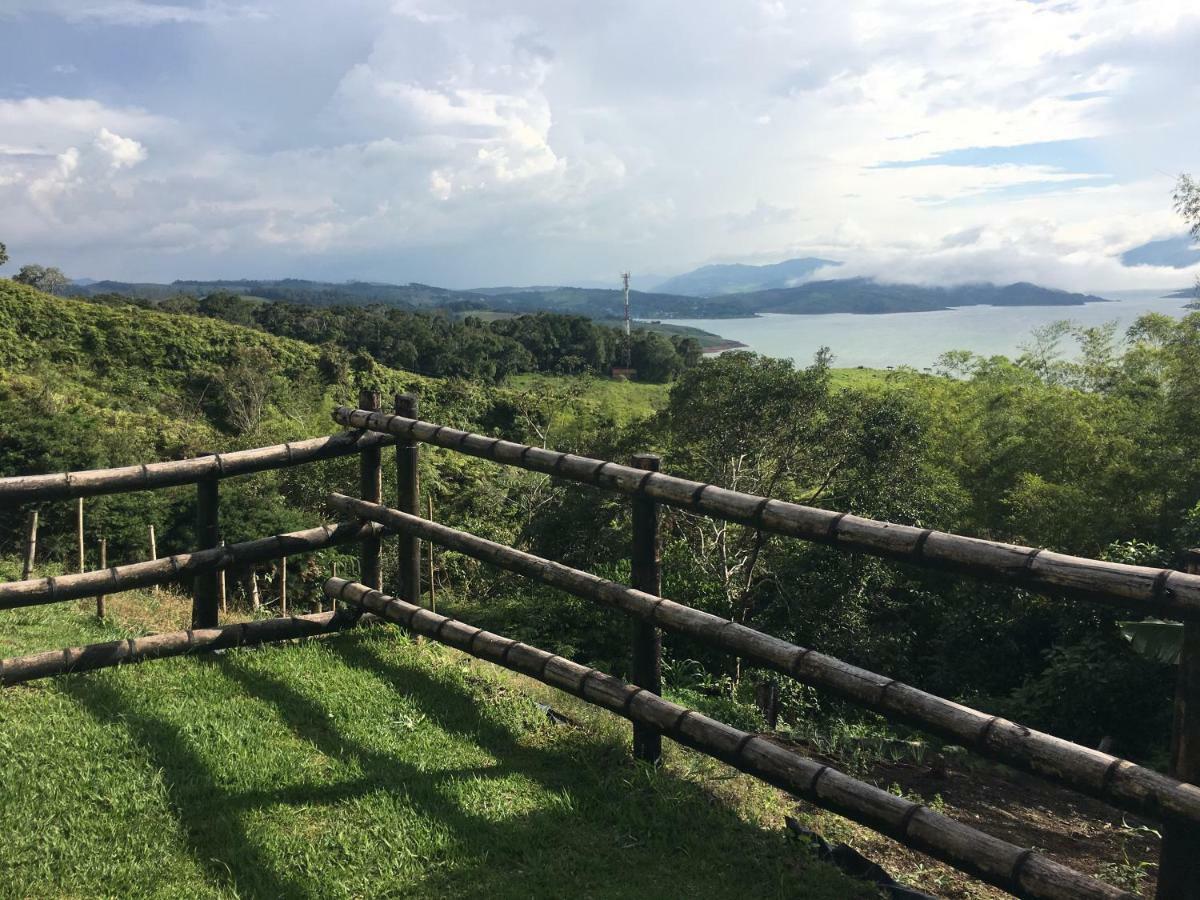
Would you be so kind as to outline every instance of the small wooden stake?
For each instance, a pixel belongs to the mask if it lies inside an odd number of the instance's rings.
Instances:
[[[382,502],[382,455],[379,446],[375,445],[363,450],[360,454],[360,498],[377,503]],[[363,540],[360,546],[360,582],[376,590],[382,589],[381,543],[378,538]],[[380,393],[376,390],[364,389],[359,393],[359,404],[361,408],[378,411],[381,403]]]
[[[226,569],[223,568],[219,570],[218,579],[218,585],[220,609],[222,614],[227,613],[227,584]],[[219,546],[223,548],[226,546],[226,542],[221,540]]]
[[[433,542],[428,542],[428,578],[429,584],[430,610],[436,613],[436,588],[434,574],[434,546]],[[428,517],[431,522],[434,518],[433,503],[431,495],[428,499]]]
[[[412,515],[420,516],[419,491],[419,444],[416,440],[397,441],[396,450],[397,478],[397,509]],[[399,568],[399,596],[417,605],[421,605],[421,565],[420,540],[412,534],[402,534],[397,537]],[[397,394],[394,399],[395,414],[410,419],[418,419],[419,400],[414,394]]]
[[[150,559],[155,561],[158,557],[157,556],[155,527],[152,523],[149,527],[149,539]],[[153,593],[158,594],[160,590],[160,586],[156,584],[153,588]]]
[[[78,572],[85,572],[84,520],[83,498],[78,498],[77,503],[76,528],[77,532],[78,556]]]
[[[287,617],[288,613],[287,578],[287,556],[279,558],[278,568],[280,585],[280,613],[282,617]]]
[[[661,596],[661,565],[657,503],[648,497],[635,495],[632,500],[631,586],[652,595]],[[633,683],[657,695],[661,693],[661,631],[652,623],[637,619],[632,625],[632,652],[630,679]],[[636,758],[657,765],[661,759],[662,747],[661,732],[645,723],[633,722],[633,750]],[[638,454],[632,457],[632,465],[639,470],[658,472],[661,466],[661,458],[654,454]]]
[[[107,568],[107,545],[106,538],[101,537],[99,544],[100,563],[99,567],[102,571]],[[106,616],[105,596],[102,594],[97,596],[96,601],[96,613],[98,618],[102,619]]]
[[[250,584],[251,604],[252,610],[256,611],[260,609],[261,605],[261,600],[256,570],[252,568],[250,572]]]
[[[29,580],[35,564],[39,513],[37,509],[32,509],[30,513],[25,555],[22,573],[22,580]]]

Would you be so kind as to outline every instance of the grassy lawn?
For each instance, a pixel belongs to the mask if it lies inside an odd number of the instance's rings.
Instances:
[[[166,660],[6,689],[0,695],[0,750],[6,769],[0,811],[6,851],[0,856],[0,895],[8,897],[154,896],[159,897],[746,897],[848,898],[874,896],[783,837],[782,816],[794,807],[780,794],[701,756],[671,745],[666,766],[658,773],[630,760],[627,723],[429,641],[413,641],[387,625],[330,638],[200,658]],[[117,623],[97,624],[86,603],[0,614],[4,655],[111,637],[180,615],[184,604],[162,596],[140,625],[119,618],[152,598],[136,593],[110,599]],[[550,701],[576,724],[554,724],[534,699]]]

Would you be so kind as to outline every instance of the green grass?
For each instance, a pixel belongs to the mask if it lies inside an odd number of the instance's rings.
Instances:
[[[0,695],[0,751],[6,768],[0,811],[6,851],[0,856],[0,895],[15,897],[474,897],[873,897],[783,837],[779,822],[789,805],[780,794],[705,758],[670,745],[666,767],[657,772],[630,760],[627,723],[434,643],[412,641],[387,625],[326,639],[200,658],[166,660],[6,689]],[[28,628],[43,648],[109,636],[120,625],[100,625],[82,609],[66,603],[33,619],[0,615],[4,634]],[[549,699],[580,724],[553,724],[532,698]]]
[[[508,377],[504,384],[506,388],[558,394],[565,398],[567,404],[559,409],[575,418],[581,416],[590,421],[595,421],[597,417],[609,416],[623,423],[650,415],[666,405],[670,385],[638,382],[591,376],[551,376],[531,374]]]

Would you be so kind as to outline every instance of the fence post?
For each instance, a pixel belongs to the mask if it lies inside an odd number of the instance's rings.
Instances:
[[[155,527],[152,523],[149,526],[149,547],[151,560],[157,560],[157,553]],[[160,590],[160,585],[155,585],[152,590],[154,594],[158,594]]]
[[[102,571],[107,568],[107,543],[106,538],[102,537],[99,542],[99,567]],[[96,614],[99,619],[103,619],[106,615],[105,596],[101,594],[96,597]]]
[[[434,544],[431,540],[428,544],[428,572],[429,606],[430,611],[436,613],[437,609],[436,602],[436,592],[434,558]],[[432,496],[427,498],[428,506],[428,518],[431,523],[434,519],[434,513]]]
[[[281,556],[279,562],[280,596],[280,611],[281,617],[288,617],[287,571],[287,556]]]
[[[360,498],[373,503],[380,503],[382,499],[382,462],[381,449],[377,446],[360,451]],[[381,541],[377,538],[367,538],[360,543],[360,582],[376,590],[382,590],[381,551]],[[359,408],[379,412],[381,400],[379,391],[374,389],[363,389],[359,395]]]
[[[196,523],[197,549],[208,549],[218,547],[220,539],[219,510],[219,479],[214,475],[197,482],[197,518]],[[213,571],[199,574],[194,578],[193,591],[192,628],[210,628],[218,626],[219,594],[219,572]]]
[[[78,551],[78,571],[82,573],[85,569],[84,521],[84,499],[81,497],[77,499],[76,514],[76,524]]]
[[[632,498],[631,582],[634,588],[657,596],[661,595],[661,564],[657,502],[640,494]],[[661,694],[661,632],[650,623],[638,619],[633,623],[631,681],[638,686],[656,694]],[[635,722],[633,726],[633,751],[636,758],[656,765],[661,760],[662,734],[653,727]],[[661,468],[661,457],[654,454],[635,454],[630,463],[636,468],[656,473]]]
[[[1200,785],[1200,622],[1185,622],[1174,703],[1170,773],[1182,781]],[[1157,894],[1158,900],[1200,900],[1200,825],[1165,820],[1160,859]],[[1182,570],[1190,574],[1200,574],[1200,549],[1187,550]]]
[[[223,615],[227,613],[227,570],[223,568],[218,571],[218,587],[219,605],[220,613]],[[226,540],[221,540],[219,544],[222,548],[226,546]]]
[[[29,580],[35,564],[39,513],[37,509],[30,510],[28,532],[22,574],[22,580]]]
[[[419,499],[419,444],[414,441],[396,444],[397,480],[397,507],[400,511],[416,516],[420,516]],[[421,606],[421,578],[420,540],[411,534],[401,534],[398,538],[399,578],[399,597],[413,604]],[[418,418],[419,404],[417,396],[412,394],[397,394],[394,399],[394,410],[396,415],[413,419]]]

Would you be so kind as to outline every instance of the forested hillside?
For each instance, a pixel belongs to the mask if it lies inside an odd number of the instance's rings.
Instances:
[[[515,374],[608,375],[614,366],[624,366],[625,340],[621,330],[583,316],[546,313],[516,316],[449,316],[446,312],[414,311],[382,304],[362,306],[326,305],[252,299],[224,289],[198,297],[180,293],[157,301],[120,294],[105,293],[87,296],[88,301],[114,307],[136,306],[159,311],[218,319],[321,347],[323,368],[369,367],[372,361],[437,377],[460,377],[493,383]],[[669,325],[659,330],[637,327],[630,338],[630,358],[638,380],[664,383],[698,362],[703,348],[695,336],[669,332]]]
[[[0,281],[0,470],[6,475],[165,459],[330,432],[329,408],[366,385],[417,391],[429,420],[618,461],[637,451],[660,450],[669,473],[858,514],[1131,562],[1171,563],[1177,551],[1200,541],[1200,465],[1189,450],[1198,440],[1194,400],[1200,393],[1200,316],[1144,318],[1122,339],[1106,330],[1044,333],[1020,361],[954,355],[946,360],[947,378],[900,371],[886,379],[838,382],[823,355],[807,368],[742,352],[705,360],[682,373],[650,415],[577,379],[545,378],[517,387],[463,379],[432,379],[379,364],[364,352],[342,367],[316,346],[213,319],[55,298]],[[1165,748],[1171,670],[1132,653],[1112,613],[959,578],[940,576],[672,513],[665,521],[665,591],[671,597],[1088,743],[1111,735],[1122,753],[1144,757]],[[422,486],[442,521],[616,578],[627,578],[627,503],[582,488],[431,449],[423,454]],[[627,666],[625,624],[581,601],[510,579],[453,554],[437,555],[439,604],[542,646],[622,674]],[[237,540],[324,520],[324,493],[354,485],[353,461],[232,480],[223,491],[226,539]],[[89,501],[89,536],[105,533],[115,561],[143,558],[146,523],[156,523],[165,551],[191,544],[193,493],[184,490]],[[697,704],[725,704],[727,715],[753,720],[753,684],[769,678],[683,640],[670,640],[666,650],[670,683]],[[784,684],[784,716],[791,728],[828,728],[863,720],[806,690]],[[69,503],[43,510],[47,559],[66,562],[71,532]],[[6,554],[18,548],[21,523],[9,513],[0,522]],[[1082,360],[1064,363],[1053,348],[1065,339],[1083,342]],[[316,586],[300,568],[296,596]]]

